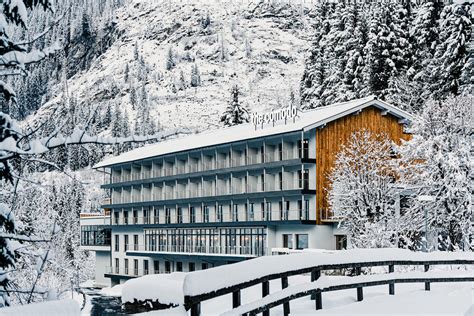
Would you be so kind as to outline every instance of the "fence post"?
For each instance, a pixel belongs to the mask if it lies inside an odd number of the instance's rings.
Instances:
[[[191,316],[200,316],[201,312],[200,310],[201,308],[200,303],[196,303],[191,306]]]
[[[320,292],[316,292],[316,298],[315,300],[316,310],[321,310],[322,308],[322,293]]]
[[[269,281],[267,280],[262,282],[262,297],[269,295]],[[268,310],[264,310],[262,314],[264,316],[270,316],[270,311]]]
[[[430,282],[425,282],[425,289],[426,291],[430,291]],[[430,265],[426,264],[424,266],[424,270],[426,273],[429,269],[429,266]]]
[[[235,308],[239,307],[241,304],[241,294],[240,290],[236,290],[238,291],[232,292],[232,307]]]
[[[319,269],[315,269],[311,271],[311,282],[313,282],[319,279],[320,275],[321,275],[321,271]],[[311,296],[311,300],[314,300],[316,296],[316,294],[312,294]]]
[[[357,287],[357,301],[362,301],[363,299],[363,288],[361,287]],[[356,275],[360,275],[361,273],[361,267],[357,267],[355,268],[356,274]]]
[[[394,295],[395,293],[395,285],[392,281],[392,283],[389,283],[389,293],[390,295]],[[389,273],[393,273],[394,271],[394,265],[392,264],[390,265],[389,266]]]
[[[288,316],[290,313],[290,304],[289,302],[285,302],[283,305],[283,312],[284,316]],[[288,278],[287,276],[283,276],[281,279],[282,290],[288,287]]]

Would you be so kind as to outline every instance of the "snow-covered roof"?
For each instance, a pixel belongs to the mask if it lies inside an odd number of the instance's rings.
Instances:
[[[274,135],[298,131],[306,131],[320,126],[352,113],[357,112],[369,106],[375,106],[386,111],[391,114],[402,119],[412,120],[412,116],[408,113],[394,106],[370,96],[365,98],[350,101],[331,105],[301,112],[296,119],[283,124],[255,129],[255,126],[251,123],[243,124],[231,127],[219,129],[160,142],[142,147],[105,160],[94,166],[94,168],[108,167],[113,165],[155,157],[173,153],[240,141]]]

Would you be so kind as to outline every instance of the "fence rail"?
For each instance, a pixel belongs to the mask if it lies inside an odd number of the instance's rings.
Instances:
[[[244,312],[241,314],[248,315],[254,315],[261,312],[265,316],[269,315],[270,308],[280,305],[283,305],[284,316],[289,315],[290,311],[290,301],[300,297],[311,295],[315,302],[315,309],[322,309],[322,297],[320,293],[345,289],[356,288],[358,301],[363,300],[363,287],[389,284],[389,292],[392,296],[395,292],[394,283],[412,283],[416,282],[425,283],[425,290],[430,290],[430,282],[465,282],[474,281],[474,276],[470,276],[461,278],[449,277],[438,278],[434,277],[420,278],[404,278],[401,276],[397,278],[390,277],[393,273],[395,266],[423,266],[425,272],[428,272],[430,266],[439,265],[470,265],[474,264],[474,258],[472,259],[436,260],[385,260],[377,261],[324,264],[276,273],[266,275],[247,281],[209,292],[191,296],[187,295],[184,299],[184,305],[186,309],[191,311],[191,316],[196,316],[201,315],[200,308],[201,302],[224,295],[232,293],[232,305],[233,309],[238,308],[241,304],[241,291],[255,285],[262,284],[262,297],[266,296],[270,293],[269,288],[269,280],[281,279],[282,291],[288,288],[288,277],[298,275],[310,273],[311,277],[311,283],[317,281],[320,277],[322,271],[344,269],[354,269],[356,275],[361,275],[361,268],[368,267],[387,266],[389,273],[385,274],[387,278],[380,280],[364,281],[348,284],[338,284],[324,288],[314,288],[291,294],[283,298],[268,302],[262,303],[262,305]]]

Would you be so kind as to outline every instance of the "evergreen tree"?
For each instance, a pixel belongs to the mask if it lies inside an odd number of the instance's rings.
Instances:
[[[128,83],[129,79],[129,67],[128,63],[126,63],[124,73],[124,82],[127,83]]]
[[[129,96],[130,102],[131,106],[132,104],[132,109],[134,109],[134,111],[137,104],[137,95],[136,90],[134,86],[135,85],[131,85],[129,90],[130,90]]]
[[[167,53],[166,64],[166,68],[168,71],[174,68],[176,65],[174,54],[171,47],[170,46]]]
[[[240,90],[237,85],[234,85],[231,90],[231,100],[228,106],[225,111],[221,117],[221,122],[226,126],[231,126],[249,122],[249,115],[248,111],[239,101]]]
[[[201,81],[199,69],[198,70],[197,64],[194,64],[191,68],[191,78],[190,83],[191,87],[197,87],[201,85]]]
[[[472,23],[470,17],[470,4],[463,5],[449,5],[444,8],[441,15],[439,28],[439,42],[435,49],[433,61],[430,70],[433,78],[430,81],[432,86],[431,90],[438,99],[448,93],[458,94],[461,90],[460,87],[464,84],[470,85],[470,76],[465,73],[470,73],[471,66],[469,63],[469,48],[472,29]],[[466,81],[469,77],[469,81]],[[463,78],[465,82],[462,82]]]
[[[134,60],[138,61],[139,59],[139,54],[138,43],[139,42],[135,41],[134,48],[133,52]]]
[[[304,108],[312,108],[325,105],[324,101],[322,97],[325,88],[324,83],[327,76],[327,66],[326,61],[324,58],[326,48],[322,42],[323,38],[329,31],[328,15],[329,5],[326,1],[321,1],[316,4],[315,22],[313,27],[314,31],[314,34],[312,38],[309,51],[305,61],[305,67],[302,78],[300,90],[301,100]]]
[[[180,71],[179,84],[178,89],[181,90],[185,90],[187,88],[187,84],[185,79],[183,71],[182,70]]]

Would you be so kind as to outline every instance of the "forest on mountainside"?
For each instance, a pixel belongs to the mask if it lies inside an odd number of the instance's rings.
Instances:
[[[418,112],[429,98],[443,99],[452,94],[472,93],[473,78],[472,35],[472,4],[445,4],[439,1],[429,1],[416,5],[411,2],[371,3],[331,2],[325,1],[316,4],[313,28],[314,32],[305,62],[305,68],[301,83],[301,102],[304,108],[311,108],[373,95],[414,113]]]

